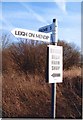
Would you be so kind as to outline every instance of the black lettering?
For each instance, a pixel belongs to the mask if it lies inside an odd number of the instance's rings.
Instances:
[[[36,37],[38,37],[40,36],[36,34]]]
[[[18,35],[25,36],[25,32],[19,31],[15,31],[15,35]]]
[[[35,34],[31,33],[29,33],[29,37],[35,37]]]
[[[48,37],[50,36],[46,36],[46,39],[50,38]]]
[[[36,38],[37,37],[41,39],[42,37],[42,35],[40,34],[36,34]]]
[[[59,70],[61,68],[58,66],[52,66],[52,70]]]
[[[15,31],[15,35],[18,35],[18,33],[19,32]]]
[[[46,36],[44,34],[43,39],[46,39]]]
[[[39,35],[40,40],[42,37],[42,35]]]
[[[45,35],[44,34],[43,39],[48,39],[50,37]]]
[[[52,66],[52,70],[55,70],[57,68],[54,66]]]
[[[60,77],[60,73],[58,73],[57,72],[56,77]]]
[[[57,63],[59,66],[60,62],[60,61],[52,61],[51,63],[56,65]]]
[[[15,35],[21,35],[22,34],[21,31],[15,31]]]
[[[28,33],[25,33],[26,36],[28,36]]]
[[[21,32],[21,35],[24,36],[25,36],[25,32]]]

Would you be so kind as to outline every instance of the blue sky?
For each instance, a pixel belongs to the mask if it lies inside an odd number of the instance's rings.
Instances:
[[[0,16],[0,26],[2,22],[2,28],[0,27],[1,30],[3,29],[3,32],[7,32],[7,34],[11,34],[11,32],[10,31],[15,28],[21,28],[26,29],[33,30],[37,31],[40,27],[45,26],[52,23],[53,18],[57,18],[58,20],[58,27],[59,25],[58,32],[58,37],[60,40],[64,40],[71,43],[75,43],[76,45],[80,47],[81,45],[81,2],[66,2],[64,1],[63,3],[59,2],[3,2],[2,5],[2,16]],[[1,7],[1,2],[0,5]]]

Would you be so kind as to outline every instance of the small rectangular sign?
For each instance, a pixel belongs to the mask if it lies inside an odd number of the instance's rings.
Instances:
[[[50,42],[50,34],[48,33],[37,32],[35,31],[23,29],[19,28],[16,28],[11,31],[11,32],[15,37],[19,38],[23,38],[27,39],[36,40],[47,42]]]
[[[48,45],[48,52],[49,50],[48,55],[49,53],[48,58],[48,79],[49,83],[57,83],[62,82],[63,74],[63,50],[62,46]]]
[[[40,33],[41,32],[43,32],[47,33],[52,32],[53,26],[52,28],[52,24],[39,28]]]

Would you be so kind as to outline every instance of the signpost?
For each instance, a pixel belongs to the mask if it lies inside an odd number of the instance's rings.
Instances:
[[[39,28],[40,33],[41,32],[50,33],[48,32],[52,33],[51,36],[50,43],[54,44],[57,43],[58,37],[57,39],[58,35],[58,26],[57,19],[53,19],[53,23],[49,25],[41,27],[42,28]]]
[[[15,37],[20,38],[24,38],[33,40],[37,40],[46,42],[50,42],[51,44],[47,46],[49,51],[48,54],[48,79],[49,83],[53,84],[52,85],[52,118],[55,118],[56,104],[56,83],[62,82],[62,78],[63,76],[62,72],[63,68],[63,54],[62,56],[63,52],[63,48],[61,46],[57,46],[58,36],[58,26],[57,19],[53,19],[53,23],[49,25],[39,28],[39,32],[34,31],[30,30],[23,29],[17,28],[12,30],[11,32]],[[53,33],[50,36],[49,32]],[[50,39],[51,37],[51,41]]]
[[[56,104],[56,83],[58,82],[62,82],[62,52],[63,54],[62,49],[62,47],[58,46],[57,47],[58,35],[58,26],[57,19],[53,19],[53,23],[50,25],[49,25],[39,28],[39,31],[47,33],[49,32],[53,33],[51,34],[51,38],[50,43],[53,45],[48,45],[48,48],[50,48],[46,50],[50,51],[48,53],[48,76],[47,76],[49,83],[52,83],[52,118],[55,118]]]
[[[56,108],[56,83],[52,83],[52,118],[55,118]],[[52,22],[53,27],[52,32],[52,43],[53,45],[57,45],[58,38],[57,37],[58,24],[56,19],[53,19],[53,24]]]
[[[50,42],[50,34],[48,33],[37,32],[35,31],[23,29],[19,28],[16,28],[11,31],[11,32],[15,37],[19,38],[23,38],[27,39],[36,40],[47,42]]]

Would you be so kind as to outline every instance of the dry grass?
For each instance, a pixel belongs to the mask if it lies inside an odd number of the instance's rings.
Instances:
[[[2,64],[3,70],[2,75],[3,73],[2,80],[2,108],[3,112],[2,116],[5,117],[18,117],[37,118],[51,118],[51,97],[52,93],[51,88],[51,84],[47,83],[46,82],[46,77],[45,79],[46,71],[46,63],[47,53],[45,52],[47,48],[46,49],[46,45],[42,44],[33,45],[29,44],[19,43],[20,44],[10,46],[9,48],[3,50],[2,57],[3,59]],[[57,94],[56,113],[56,118],[81,118],[82,116],[82,85],[81,72],[81,68],[77,67],[73,67],[69,70],[64,71],[64,75],[63,82],[61,83],[57,83]],[[64,52],[64,64],[64,68],[71,68],[69,67],[73,65],[73,61],[75,64],[75,66],[78,66],[79,60],[79,53],[67,45],[65,43]],[[71,58],[72,60],[72,65],[71,62]],[[67,54],[68,56],[65,55]],[[69,60],[68,58],[69,55]]]
[[[63,73],[65,79],[67,77],[72,78],[77,76],[81,76],[81,68],[79,67],[73,67],[69,70],[65,70]]]
[[[77,118],[81,118],[82,116],[82,84],[81,73],[81,69],[79,68],[74,67],[70,70],[66,71],[64,71],[64,76],[63,83],[61,84],[57,84],[57,117],[60,118],[69,118],[67,119],[71,118],[75,118],[73,119]],[[64,113],[65,111],[65,115]]]
[[[2,105],[2,75],[0,73],[0,109]]]
[[[7,77],[8,73],[7,75],[5,74],[3,78],[3,116],[14,117],[48,117],[48,113],[50,113],[50,106],[49,108],[50,102],[50,85],[44,84],[45,83],[42,77],[30,75],[27,75],[27,77],[23,74],[17,75],[19,74],[15,73],[13,74],[12,74]],[[46,109],[48,109],[47,111],[46,113]],[[49,116],[50,118],[50,115]]]
[[[3,79],[2,77],[3,83],[3,101],[2,99],[3,105],[3,117],[19,117],[36,118],[50,118],[51,116],[51,84],[45,82],[45,78],[39,75],[26,74],[28,75],[26,77],[24,73],[21,73],[19,74],[15,71],[11,72],[13,73],[9,73],[3,74]],[[57,99],[56,116],[58,118],[81,118],[81,83],[81,76],[80,69],[75,69],[68,71],[65,72],[63,82],[57,84]],[[80,73],[78,75],[78,77],[76,73]],[[72,70],[73,72],[73,74],[72,75]],[[70,77],[71,76],[73,77]]]

